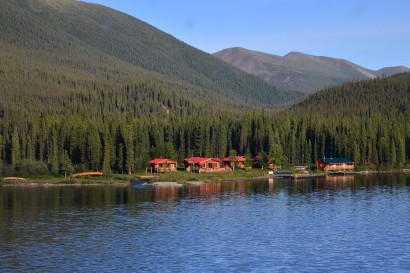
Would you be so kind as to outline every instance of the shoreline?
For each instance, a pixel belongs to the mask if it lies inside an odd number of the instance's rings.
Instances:
[[[137,179],[135,176],[129,177],[125,175],[115,177],[105,178],[97,177],[99,178],[90,177],[73,179],[71,178],[28,178],[8,179],[0,178],[0,186],[11,187],[46,187],[69,186],[79,187],[86,186],[130,186],[130,181]],[[259,172],[255,172],[253,176],[248,173],[243,173],[247,175],[240,175],[233,177],[218,176],[214,177],[201,176],[195,177],[199,180],[191,180],[184,178],[178,180],[173,179],[171,180],[166,177],[162,180],[157,180],[161,177],[156,177],[152,182],[148,178],[146,185],[157,187],[163,187],[170,186],[179,187],[187,184],[196,185],[200,185],[205,183],[218,182],[233,182],[245,179],[269,179],[276,178],[272,175],[268,174],[262,174]],[[390,173],[410,173],[410,169],[402,169],[404,170],[368,171],[360,171],[344,173],[341,175],[364,175]],[[296,175],[293,179],[305,179],[332,176],[332,174],[321,173],[317,173],[312,175]],[[144,177],[142,174],[137,177]]]

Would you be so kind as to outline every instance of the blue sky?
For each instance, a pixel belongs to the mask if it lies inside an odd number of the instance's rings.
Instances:
[[[376,70],[388,66],[404,65],[410,68],[410,0],[404,0],[172,0],[87,0],[86,2],[98,3],[124,12],[152,25],[186,43],[211,54],[226,48],[237,46],[282,56],[292,51],[296,51],[319,56],[325,56],[345,59],[367,68]]]

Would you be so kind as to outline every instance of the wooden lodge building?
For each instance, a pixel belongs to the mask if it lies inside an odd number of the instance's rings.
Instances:
[[[245,156],[235,156],[233,161],[231,157],[227,157],[222,160],[218,158],[194,157],[186,158],[183,162],[186,171],[191,172],[216,172],[230,170],[237,168],[241,169],[245,168]],[[355,167],[355,162],[350,158],[325,158],[316,160],[316,169],[326,172],[332,172],[353,171]],[[149,162],[149,171],[153,173],[172,172],[177,171],[177,161],[165,158],[155,158]],[[252,161],[261,160],[255,157]]]
[[[150,172],[153,173],[168,172],[172,172],[177,171],[177,162],[169,159],[163,158],[158,158],[154,159],[149,162],[150,168]]]
[[[264,159],[263,156],[259,155],[256,156],[252,158],[251,157],[252,167],[260,168],[263,168],[263,163]]]
[[[320,170],[326,172],[334,172],[349,171],[353,171],[355,167],[355,162],[350,158],[324,158],[322,159],[318,159],[316,162],[316,166],[317,170]]]
[[[244,169],[245,167],[245,160],[246,160],[244,156],[235,156],[234,158],[228,157],[227,157],[222,160],[225,166],[227,166],[232,169],[237,168]]]
[[[245,168],[245,156],[235,156],[233,161],[231,157],[227,157],[222,160],[218,158],[214,158],[202,157],[194,156],[183,160],[184,167],[187,172],[195,172],[199,173],[204,172],[216,172],[233,170],[233,167],[242,169]],[[177,171],[177,162],[166,158],[154,158],[149,163],[149,170],[151,173],[155,173],[172,172]]]
[[[191,172],[199,172],[197,173],[206,172],[216,172],[225,170],[222,166],[222,162],[223,161],[218,158],[193,157],[189,157],[191,158],[187,158],[183,161],[186,171]]]

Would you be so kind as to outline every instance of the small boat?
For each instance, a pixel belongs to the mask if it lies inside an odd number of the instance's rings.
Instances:
[[[149,181],[144,179],[140,179],[138,180],[130,180],[130,186],[131,188],[135,188],[139,189],[144,188],[149,185],[148,182]]]

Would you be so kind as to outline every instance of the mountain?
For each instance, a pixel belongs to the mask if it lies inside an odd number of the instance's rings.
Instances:
[[[0,14],[0,93],[3,99],[0,103],[0,110],[11,107],[31,114],[45,112],[50,113],[79,110],[75,103],[88,97],[96,106],[83,111],[95,111],[95,114],[118,110],[124,112],[130,110],[137,116],[152,113],[156,111],[180,113],[188,109],[198,113],[209,110],[250,108],[262,106],[272,107],[292,102],[300,97],[300,93],[283,90],[229,65],[210,55],[192,47],[161,31],[133,17],[103,6],[70,0],[0,0],[1,7]],[[117,102],[102,100],[108,97],[118,97]],[[109,104],[105,110],[101,108],[105,104]]]
[[[410,71],[410,69],[405,67],[389,68],[382,69],[378,71],[374,71],[367,69],[345,60],[311,55],[297,52],[291,52],[283,57],[236,47],[222,50],[213,54],[214,56],[248,73],[255,75],[269,83],[285,88],[295,90],[306,93],[313,93],[323,88],[335,85],[355,79],[368,79],[383,75],[389,76],[398,72],[403,72]]]
[[[180,162],[194,154],[222,158],[234,153],[252,155],[277,153],[285,165],[310,164],[323,155],[338,156],[349,156],[362,165],[371,156],[375,163],[390,166],[403,166],[409,157],[409,74],[355,81],[329,88],[315,94],[295,106],[278,109],[274,107],[300,100],[301,93],[288,91],[278,88],[236,68],[211,55],[196,49],[151,26],[123,13],[98,5],[68,0],[0,0],[0,176],[32,176],[94,170],[103,170],[105,174],[144,172],[150,159],[159,157],[176,159]],[[327,64],[329,70],[344,69],[355,66],[345,61],[293,53],[282,58],[310,67]],[[373,74],[363,68],[354,73]],[[301,74],[299,67],[292,67],[295,74]],[[318,72],[325,73],[324,67]]]
[[[403,66],[397,66],[393,67],[386,67],[376,71],[378,76],[389,76],[401,73],[409,72],[410,70],[410,68]]]

